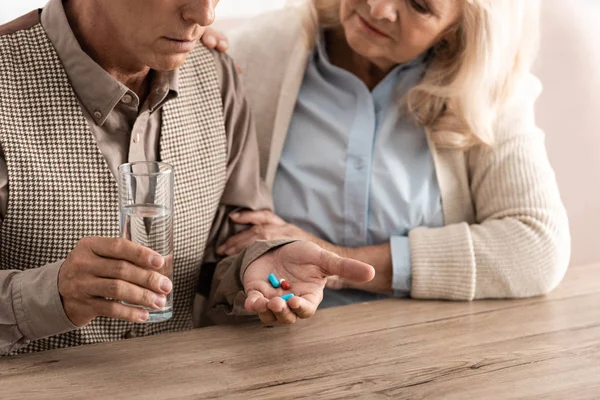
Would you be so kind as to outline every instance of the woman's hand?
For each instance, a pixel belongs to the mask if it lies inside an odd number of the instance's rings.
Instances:
[[[221,246],[217,250],[217,254],[222,255],[233,255],[239,253],[247,246],[258,240],[289,239],[298,239],[312,242],[320,246],[329,251],[337,252],[331,244],[312,235],[306,232],[294,225],[288,223],[275,214],[266,210],[261,211],[245,211],[232,214],[229,219],[238,224],[248,224],[253,226],[247,230],[231,237]]]
[[[228,38],[221,32],[212,28],[208,27],[201,38],[202,43],[209,49],[214,49],[220,52],[227,52],[229,45]]]
[[[341,256],[350,258],[360,260],[374,266],[376,271],[375,278],[368,282],[354,282],[343,279],[339,277],[329,277],[327,283],[327,288],[335,290],[346,289],[356,289],[375,293],[392,294],[393,270],[391,251],[391,244],[388,242],[380,245],[368,246],[357,248],[342,248],[342,252],[337,253]]]
[[[326,285],[328,289],[336,290],[347,289],[354,289],[374,293],[379,293],[391,295],[393,292],[391,285],[390,275],[383,271],[376,271],[375,278],[369,282],[359,283],[349,281],[338,276],[332,276],[328,278]]]

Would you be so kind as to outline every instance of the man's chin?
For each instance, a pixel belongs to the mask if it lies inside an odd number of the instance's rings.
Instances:
[[[181,67],[185,62],[189,53],[183,53],[181,54],[171,55],[160,57],[154,60],[154,62],[149,65],[150,68],[157,71],[170,71],[175,70]]]

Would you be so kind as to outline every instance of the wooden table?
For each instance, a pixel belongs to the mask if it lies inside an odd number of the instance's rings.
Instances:
[[[465,303],[389,300],[320,311],[313,319],[290,326],[269,327],[256,324],[233,327],[213,327],[193,331],[0,359],[0,399],[71,398],[151,399],[242,398],[278,399],[304,398],[436,398],[457,399],[526,398],[563,399],[600,398],[600,264],[571,268],[561,285],[547,297],[513,301],[484,301]]]

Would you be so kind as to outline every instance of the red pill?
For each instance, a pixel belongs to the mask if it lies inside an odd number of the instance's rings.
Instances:
[[[280,287],[284,290],[290,290],[291,288],[291,287],[290,283],[285,280],[286,279],[281,279],[280,283]]]

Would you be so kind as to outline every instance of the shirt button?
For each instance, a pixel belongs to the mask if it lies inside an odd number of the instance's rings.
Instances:
[[[139,133],[135,133],[134,135],[133,142],[137,144],[140,140],[140,135]]]
[[[122,98],[122,102],[125,104],[129,104],[133,101],[133,97],[129,94],[125,94]]]
[[[364,161],[361,159],[357,159],[354,161],[354,165],[355,169],[360,170],[364,168]]]
[[[160,87],[156,88],[155,92],[160,95],[165,93],[167,92],[167,88],[165,87]]]
[[[102,114],[99,110],[95,110],[97,111],[94,111],[93,115],[95,119],[100,119],[102,118]]]

